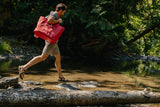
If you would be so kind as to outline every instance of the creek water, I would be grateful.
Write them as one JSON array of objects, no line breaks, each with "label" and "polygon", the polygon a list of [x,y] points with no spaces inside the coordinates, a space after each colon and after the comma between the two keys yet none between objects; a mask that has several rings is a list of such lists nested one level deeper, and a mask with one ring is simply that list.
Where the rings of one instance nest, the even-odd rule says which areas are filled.
[{"label": "creek water", "polygon": [[[111,66],[106,67],[102,67],[98,65],[95,65],[89,64],[85,61],[81,62],[77,60],[67,61],[69,60],[63,60],[62,63],[62,71],[64,76],[71,81],[75,82],[78,81],[95,81],[100,83],[100,87],[96,87],[95,89],[100,90],[117,90],[121,91],[132,90],[141,90],[147,87],[151,87],[154,91],[159,92],[160,92],[159,85],[160,87],[160,65],[154,62],[145,62],[145,63],[139,60],[138,61],[134,61],[128,62],[124,61],[114,62],[110,64]],[[42,82],[45,84],[45,88],[54,89],[53,85],[57,85],[58,76],[54,64],[54,58],[50,58],[47,60],[39,63],[29,68],[25,74],[25,76],[24,80],[32,80]],[[18,71],[17,69],[19,65],[22,65],[27,63],[30,59],[25,59],[27,60],[0,60],[0,74],[2,77],[9,76],[18,76]]]}]

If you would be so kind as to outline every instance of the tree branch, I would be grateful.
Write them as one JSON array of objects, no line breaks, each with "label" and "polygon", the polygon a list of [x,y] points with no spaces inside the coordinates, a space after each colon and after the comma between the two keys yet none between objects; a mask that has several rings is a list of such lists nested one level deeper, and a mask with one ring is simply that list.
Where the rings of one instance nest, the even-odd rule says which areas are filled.
[{"label": "tree branch", "polygon": [[130,45],[129,44],[134,42],[142,37],[146,34],[150,32],[150,31],[155,29],[156,27],[160,26],[160,20],[158,23],[152,26],[141,33],[137,36],[136,36],[132,39],[126,43],[126,45]]}]

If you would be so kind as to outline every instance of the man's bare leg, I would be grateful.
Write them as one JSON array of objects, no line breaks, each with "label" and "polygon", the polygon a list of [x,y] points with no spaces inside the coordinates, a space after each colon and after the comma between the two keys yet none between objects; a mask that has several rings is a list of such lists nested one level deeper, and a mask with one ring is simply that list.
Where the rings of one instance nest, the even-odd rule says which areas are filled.
[{"label": "man's bare leg", "polygon": [[39,62],[43,61],[44,60],[48,57],[48,54],[43,53],[40,55],[35,57],[26,64],[24,65],[22,65],[18,67],[19,73],[20,78],[23,79],[24,78],[24,74],[27,69],[32,66],[38,63]]},{"label": "man's bare leg", "polygon": [[61,67],[61,58],[60,54],[56,54],[58,55],[54,55],[56,59],[55,62],[55,66],[57,70],[59,78],[58,81],[61,81],[66,82],[70,80],[65,79],[62,74]]},{"label": "man's bare leg", "polygon": [[26,70],[30,67],[40,62],[45,60],[49,55],[44,53],[43,53],[40,55],[35,57],[27,63],[28,64],[23,65],[23,68]]},{"label": "man's bare leg", "polygon": [[57,55],[54,55],[56,60],[55,61],[55,66],[57,70],[58,74],[59,77],[63,77],[61,69],[61,58],[60,54],[55,54]]}]

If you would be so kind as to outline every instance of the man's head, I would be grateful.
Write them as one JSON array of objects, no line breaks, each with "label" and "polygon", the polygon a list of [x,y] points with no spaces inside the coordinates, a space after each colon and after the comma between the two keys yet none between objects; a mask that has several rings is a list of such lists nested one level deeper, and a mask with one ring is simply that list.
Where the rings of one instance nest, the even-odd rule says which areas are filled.
[{"label": "man's head", "polygon": [[67,9],[67,6],[65,4],[61,3],[59,3],[58,5],[57,3],[56,10],[58,13],[58,14],[60,17],[63,16]]}]

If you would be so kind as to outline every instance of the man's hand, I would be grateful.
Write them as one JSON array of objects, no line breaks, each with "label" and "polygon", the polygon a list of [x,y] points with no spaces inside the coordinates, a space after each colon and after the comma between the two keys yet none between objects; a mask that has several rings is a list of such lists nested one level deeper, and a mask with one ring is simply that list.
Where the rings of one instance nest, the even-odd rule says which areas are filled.
[{"label": "man's hand", "polygon": [[62,23],[62,19],[60,17],[58,21],[60,23]]}]

